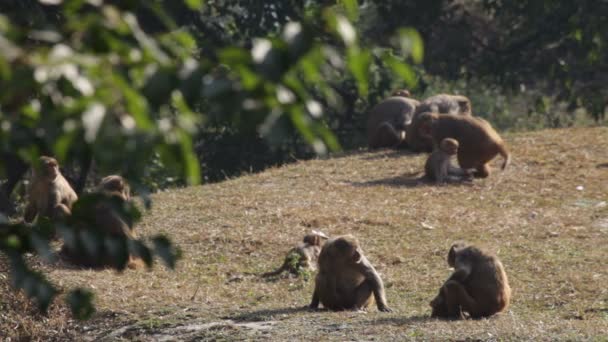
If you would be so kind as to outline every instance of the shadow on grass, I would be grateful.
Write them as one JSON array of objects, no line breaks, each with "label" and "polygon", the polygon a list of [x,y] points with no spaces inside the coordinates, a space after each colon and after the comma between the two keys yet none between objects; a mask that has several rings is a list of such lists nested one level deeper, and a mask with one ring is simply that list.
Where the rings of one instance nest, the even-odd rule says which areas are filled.
[{"label": "shadow on grass", "polygon": [[413,152],[409,150],[405,149],[391,150],[393,149],[379,149],[375,150],[369,150],[369,152],[376,152],[378,153],[361,158],[364,160],[373,160],[390,158],[390,159],[403,157],[408,156],[415,156],[420,154],[423,152]]},{"label": "shadow on grass", "polygon": [[596,166],[598,168],[608,168],[608,162],[606,163],[601,163]]},{"label": "shadow on grass", "polygon": [[243,312],[233,316],[221,317],[224,319],[229,319],[235,321],[246,321],[250,322],[271,320],[275,316],[280,315],[293,314],[301,312],[311,312],[306,305],[301,307],[296,307],[273,309],[266,309],[248,312]]},{"label": "shadow on grass", "polygon": [[442,184],[437,184],[427,179],[423,176],[413,177],[421,173],[419,172],[414,172],[395,177],[368,181],[364,182],[348,182],[352,185],[356,187],[367,187],[383,185],[387,186],[412,188],[424,186],[472,186],[474,182],[470,181],[453,182]]},{"label": "shadow on grass", "polygon": [[419,316],[403,317],[388,317],[371,320],[365,323],[369,325],[386,325],[403,326],[418,323],[425,322],[429,322],[436,321],[436,319],[432,318],[428,315],[417,315]]}]

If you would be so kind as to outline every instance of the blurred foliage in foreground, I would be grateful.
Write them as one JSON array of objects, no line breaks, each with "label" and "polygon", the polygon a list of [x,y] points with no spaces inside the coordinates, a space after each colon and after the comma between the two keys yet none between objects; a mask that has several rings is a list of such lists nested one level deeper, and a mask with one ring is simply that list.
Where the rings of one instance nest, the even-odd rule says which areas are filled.
[{"label": "blurred foliage in foreground", "polygon": [[[391,48],[374,49],[363,46],[353,24],[359,17],[357,2],[352,0],[325,7],[316,2],[293,2],[295,6],[249,1],[246,7],[235,6],[236,2],[186,0],[182,3],[177,1],[15,0],[0,3],[0,131],[1,177],[11,175],[17,165],[31,165],[41,153],[55,156],[62,162],[78,162],[85,171],[93,163],[98,174],[118,173],[125,176],[149,206],[145,181],[154,164],[156,170],[191,184],[199,183],[202,177],[196,149],[214,151],[209,142],[235,138],[240,142],[256,141],[275,151],[297,149],[321,155],[341,147],[331,130],[332,124],[328,111],[345,112],[343,96],[357,97],[370,95],[370,69],[381,69],[397,82],[415,85],[415,74],[407,59],[417,63],[422,61],[422,42],[416,31],[409,29],[394,30]],[[127,251],[140,256],[151,266],[153,252],[172,267],[179,253],[165,237],[153,237],[154,249],[140,241],[112,240],[101,232],[88,232],[92,226],[90,196],[82,196],[75,206],[72,218],[52,224],[42,218],[32,227],[10,222],[0,215],[0,249],[8,258],[14,285],[36,300],[41,310],[46,310],[58,291],[42,275],[29,268],[24,255],[33,252],[50,262],[55,259],[48,242],[57,232],[68,243],[76,233],[82,245],[92,251],[103,247],[123,266]],[[92,314],[91,293],[76,289],[66,297],[76,317],[83,318]],[[184,24],[183,20],[199,16],[217,19],[205,21],[217,35]],[[222,149],[218,153],[228,156],[234,164],[241,155],[229,155]],[[139,216],[137,212],[124,212],[129,222]],[[337,86],[336,80],[349,84],[347,90]],[[260,30],[248,30],[237,26],[247,24]],[[232,21],[224,15],[249,19]],[[287,14],[284,9],[302,10]]]}]

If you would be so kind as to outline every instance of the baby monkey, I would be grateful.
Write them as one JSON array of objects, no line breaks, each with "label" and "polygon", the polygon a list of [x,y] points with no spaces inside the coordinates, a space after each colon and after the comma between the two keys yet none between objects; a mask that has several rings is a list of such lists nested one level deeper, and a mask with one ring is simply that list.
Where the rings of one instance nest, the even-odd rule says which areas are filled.
[{"label": "baby monkey", "polygon": [[317,267],[317,261],[323,244],[329,237],[323,233],[313,229],[312,233],[305,235],[303,241],[289,251],[281,267],[280,267],[274,271],[262,274],[262,277],[267,277],[276,276],[285,271],[296,275],[300,274],[303,270],[316,271]]},{"label": "baby monkey", "polygon": [[425,165],[425,175],[428,179],[437,183],[450,182],[456,182],[472,178],[470,173],[456,166],[452,165],[452,157],[458,153],[459,144],[457,140],[450,138],[444,138],[429,156]]}]

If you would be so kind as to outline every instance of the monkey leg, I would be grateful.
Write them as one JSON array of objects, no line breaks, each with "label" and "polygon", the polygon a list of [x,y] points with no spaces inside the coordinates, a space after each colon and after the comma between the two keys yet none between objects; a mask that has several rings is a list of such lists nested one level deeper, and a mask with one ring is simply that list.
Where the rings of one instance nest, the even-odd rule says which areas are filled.
[{"label": "monkey leg", "polygon": [[351,309],[357,310],[364,309],[371,304],[373,292],[372,285],[367,281],[365,281],[355,289],[354,296],[354,305]]},{"label": "monkey leg", "polygon": [[468,293],[462,284],[456,281],[447,281],[443,287],[443,292],[447,305],[447,310],[449,318],[464,318],[462,311],[468,312],[473,317],[479,317],[480,309],[479,303],[472,297]]},{"label": "monkey leg", "polygon": [[130,269],[136,269],[143,268],[145,264],[142,258],[136,257],[132,255],[129,255],[127,266]]},{"label": "monkey leg", "polygon": [[373,147],[379,148],[386,147],[394,147],[400,144],[402,140],[405,136],[398,132],[391,124],[387,122],[383,122],[375,131],[375,143]]},{"label": "monkey leg", "polygon": [[490,167],[487,165],[489,164],[483,164],[476,167],[476,171],[473,174],[474,177],[479,178],[487,178],[490,174]]}]

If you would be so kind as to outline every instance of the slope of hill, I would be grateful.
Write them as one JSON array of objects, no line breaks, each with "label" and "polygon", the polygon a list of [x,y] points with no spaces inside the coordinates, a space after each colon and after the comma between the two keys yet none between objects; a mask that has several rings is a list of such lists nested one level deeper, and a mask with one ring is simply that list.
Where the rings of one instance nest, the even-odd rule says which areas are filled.
[{"label": "slope of hill", "polygon": [[[467,184],[436,186],[417,181],[426,156],[386,150],[348,153],[328,159],[305,161],[216,184],[168,191],[154,195],[153,208],[138,228],[143,236],[166,232],[183,249],[184,257],[174,272],[157,265],[152,271],[116,272],[60,269],[52,265],[40,265],[60,287],[83,286],[95,290],[98,312],[93,320],[81,323],[73,322],[62,307],[55,307],[48,317],[22,315],[31,311],[25,301],[6,291],[6,277],[0,274],[3,292],[0,303],[0,328],[11,327],[8,336],[46,339],[81,338],[164,340],[176,339],[369,340],[520,339],[539,340],[608,338],[608,155],[608,127],[550,130],[505,136],[514,159],[505,172],[497,170],[490,178]],[[256,275],[279,266],[286,251],[313,228],[331,235],[354,234],[385,281],[388,301],[394,313],[378,313],[374,305],[366,312],[310,312],[302,308],[309,303],[314,281],[297,278],[261,279]],[[448,322],[431,319],[428,303],[450,272],[445,261],[447,250],[454,240],[465,240],[494,250],[504,263],[513,291],[513,301],[507,312],[489,319]]]}]

